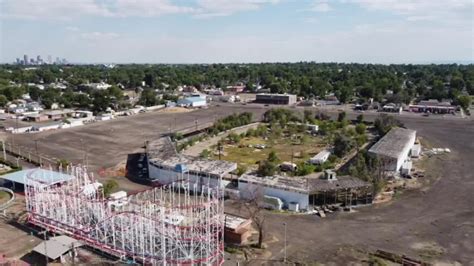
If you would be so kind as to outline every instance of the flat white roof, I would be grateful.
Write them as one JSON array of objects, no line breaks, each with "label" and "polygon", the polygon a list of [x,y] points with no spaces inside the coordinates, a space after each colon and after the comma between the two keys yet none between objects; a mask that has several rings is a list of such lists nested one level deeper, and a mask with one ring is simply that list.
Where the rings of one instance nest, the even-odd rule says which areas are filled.
[{"label": "flat white roof", "polygon": [[60,235],[62,236],[53,237],[46,241],[43,241],[32,250],[38,253],[44,255],[53,260],[57,259],[62,255],[67,252],[74,247],[79,247],[83,245],[82,243],[70,237],[64,235]]}]

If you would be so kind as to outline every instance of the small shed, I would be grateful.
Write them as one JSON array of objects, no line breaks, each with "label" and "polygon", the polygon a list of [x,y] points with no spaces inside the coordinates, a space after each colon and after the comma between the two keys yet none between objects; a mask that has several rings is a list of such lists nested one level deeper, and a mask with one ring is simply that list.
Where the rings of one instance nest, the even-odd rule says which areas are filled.
[{"label": "small shed", "polygon": [[72,249],[82,246],[83,244],[77,240],[67,236],[61,235],[62,236],[53,237],[48,240],[41,243],[32,250],[37,253],[47,257],[53,261],[57,260]]},{"label": "small shed", "polygon": [[322,164],[327,161],[330,155],[330,152],[328,150],[324,150],[313,156],[315,157],[310,158],[309,162],[312,164]]},{"label": "small shed", "polygon": [[235,215],[225,214],[225,222],[224,235],[224,239],[226,243],[237,244],[241,245],[246,243],[251,234],[251,226],[252,220],[247,218],[241,217]]}]

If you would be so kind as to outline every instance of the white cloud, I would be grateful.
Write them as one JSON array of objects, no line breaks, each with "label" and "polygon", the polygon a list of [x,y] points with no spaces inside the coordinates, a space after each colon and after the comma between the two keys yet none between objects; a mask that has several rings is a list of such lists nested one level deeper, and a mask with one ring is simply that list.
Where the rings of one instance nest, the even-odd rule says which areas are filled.
[{"label": "white cloud", "polygon": [[120,35],[116,33],[112,32],[101,32],[95,31],[97,32],[89,32],[81,33],[80,36],[82,39],[96,41],[105,41],[115,39],[119,37]]},{"label": "white cloud", "polygon": [[112,1],[109,1],[109,10],[115,10],[111,13],[115,16],[126,17],[151,17],[169,14],[190,13],[195,11],[194,8],[186,6],[180,6],[173,4],[167,0],[116,0]]},{"label": "white cloud", "polygon": [[70,1],[56,0],[3,0],[2,5],[1,17],[6,18],[33,19],[59,19],[61,20],[84,15],[109,15],[109,12],[105,9],[97,4],[94,0],[74,0]]},{"label": "white cloud", "polygon": [[274,4],[279,2],[279,0],[197,0],[198,9],[194,17],[199,18],[207,18],[221,16],[226,16],[231,15],[238,12],[258,10],[263,6],[269,4]]},{"label": "white cloud", "polygon": [[344,3],[355,3],[368,10],[373,11],[387,11],[399,15],[406,16],[408,21],[435,20],[448,20],[465,21],[469,20],[472,21],[473,17],[473,0],[340,0]]},{"label": "white cloud", "polygon": [[308,10],[308,11],[321,12],[327,12],[332,10],[332,8],[330,5],[328,0],[315,0],[313,2]]},{"label": "white cloud", "polygon": [[2,0],[2,10],[0,14],[2,18],[65,20],[87,16],[122,17],[153,17],[171,14],[192,14],[199,18],[231,15],[238,12],[257,10],[263,6],[269,4],[276,3],[280,0],[206,0],[184,1],[182,5],[175,4],[176,2],[169,0]]}]

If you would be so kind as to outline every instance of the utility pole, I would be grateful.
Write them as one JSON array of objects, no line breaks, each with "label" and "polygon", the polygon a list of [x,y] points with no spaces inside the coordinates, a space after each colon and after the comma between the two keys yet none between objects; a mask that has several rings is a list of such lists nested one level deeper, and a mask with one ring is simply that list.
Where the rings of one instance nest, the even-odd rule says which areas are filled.
[{"label": "utility pole", "polygon": [[220,161],[221,159],[221,153],[222,145],[220,141],[218,143],[218,157]]},{"label": "utility pole", "polygon": [[5,142],[6,141],[2,140],[2,144],[3,154],[4,161],[6,162],[7,158],[6,157],[6,153]]},{"label": "utility pole", "polygon": [[288,262],[287,261],[287,223],[285,222],[283,223],[284,227],[284,263]]}]

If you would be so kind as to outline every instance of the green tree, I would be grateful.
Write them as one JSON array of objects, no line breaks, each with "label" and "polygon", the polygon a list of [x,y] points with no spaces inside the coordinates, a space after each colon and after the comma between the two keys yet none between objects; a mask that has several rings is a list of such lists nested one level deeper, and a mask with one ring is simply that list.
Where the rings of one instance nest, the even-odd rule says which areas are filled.
[{"label": "green tree", "polygon": [[4,95],[0,95],[0,107],[5,107],[8,102],[8,100],[6,96]]},{"label": "green tree", "polygon": [[308,175],[316,171],[316,167],[315,165],[304,162],[300,162],[297,166],[296,176],[303,176]]},{"label": "green tree", "polygon": [[362,123],[360,123],[356,125],[355,129],[357,133],[357,134],[362,135],[360,134],[365,134],[366,129],[366,125]]},{"label": "green tree", "polygon": [[280,160],[275,151],[273,149],[269,154],[267,160],[272,163],[275,163],[276,164],[280,162]]},{"label": "green tree", "polygon": [[471,104],[471,97],[467,95],[462,95],[457,98],[457,101],[463,110],[467,111],[469,108]]},{"label": "green tree", "polygon": [[236,174],[239,176],[241,176],[245,173],[247,172],[247,167],[244,165],[239,165],[237,168]]},{"label": "green tree", "polygon": [[138,103],[141,105],[148,106],[153,106],[158,104],[157,94],[156,93],[153,89],[149,88],[146,88],[141,94],[141,96]]},{"label": "green tree", "polygon": [[386,114],[382,114],[378,116],[374,122],[374,126],[379,135],[382,136],[386,134],[390,129],[397,126],[399,127],[403,127],[403,123],[398,120],[392,116]]},{"label": "green tree", "polygon": [[112,193],[119,187],[117,182],[114,180],[108,180],[103,186],[103,192],[105,197],[109,197],[111,193]]},{"label": "green tree", "polygon": [[271,162],[267,160],[264,160],[260,162],[257,170],[257,174],[260,176],[273,176],[275,173],[277,169],[277,165],[273,162]]},{"label": "green tree", "polygon": [[354,146],[354,144],[353,140],[349,137],[342,134],[337,134],[334,139],[334,154],[339,157],[341,158],[347,154]]}]

